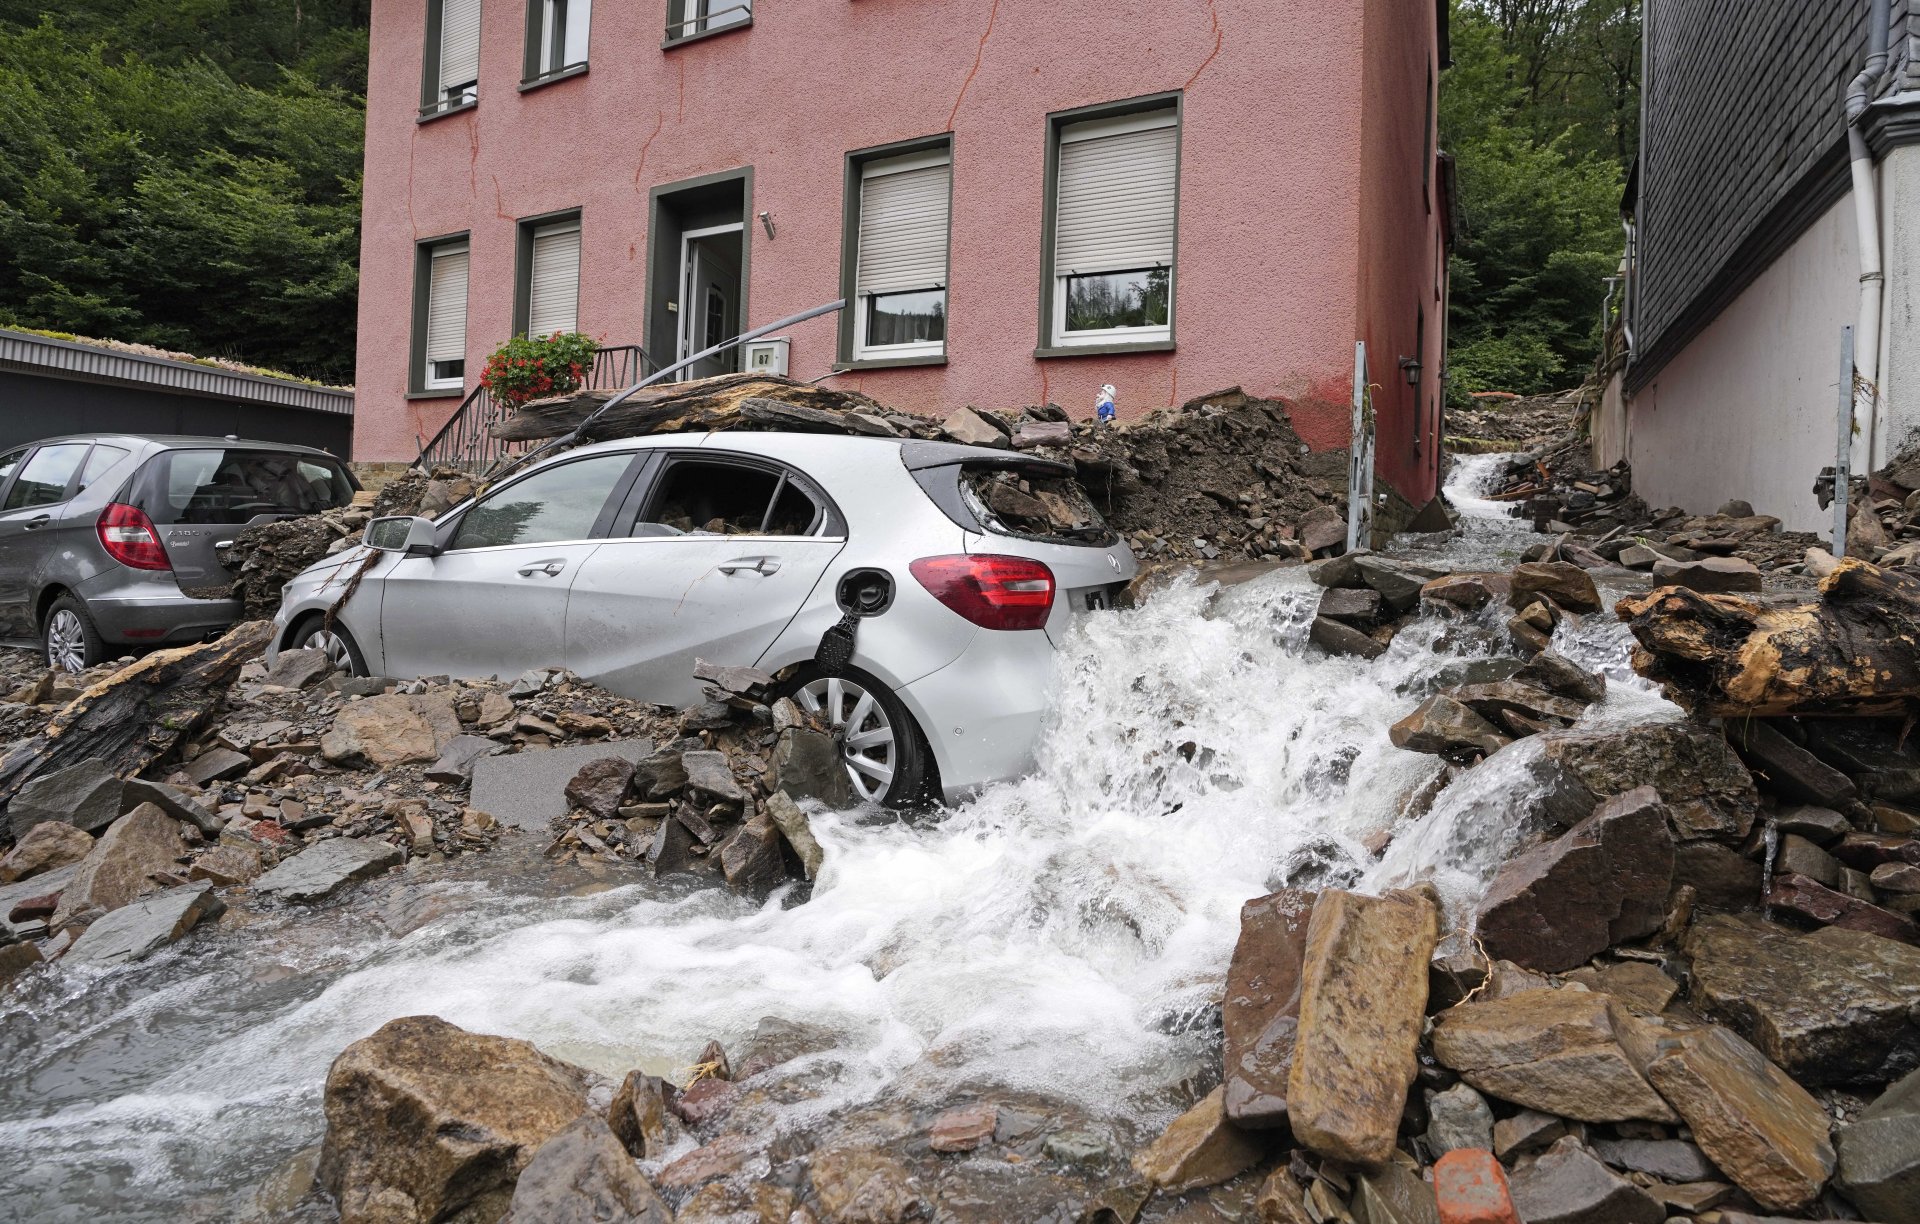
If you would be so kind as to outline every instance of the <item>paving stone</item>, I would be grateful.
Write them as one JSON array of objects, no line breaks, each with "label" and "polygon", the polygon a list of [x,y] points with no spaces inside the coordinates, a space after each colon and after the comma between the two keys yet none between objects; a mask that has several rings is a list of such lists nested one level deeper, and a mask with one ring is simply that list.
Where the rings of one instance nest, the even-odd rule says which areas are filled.
[{"label": "paving stone", "polygon": [[595,759],[615,755],[637,763],[653,752],[651,740],[638,739],[604,741],[479,758],[474,762],[469,804],[492,815],[506,826],[545,832],[551,819],[567,815],[568,805],[564,790],[582,766]]}]

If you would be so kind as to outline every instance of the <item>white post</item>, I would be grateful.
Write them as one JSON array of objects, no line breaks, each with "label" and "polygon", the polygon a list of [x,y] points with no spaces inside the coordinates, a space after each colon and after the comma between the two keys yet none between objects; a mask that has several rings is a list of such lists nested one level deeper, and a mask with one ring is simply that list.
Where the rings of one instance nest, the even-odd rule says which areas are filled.
[{"label": "white post", "polygon": [[1849,326],[1842,329],[1837,439],[1832,504],[1834,516],[1832,552],[1837,559],[1846,556],[1850,486],[1850,461],[1853,444],[1855,396],[1855,360],[1853,328]]},{"label": "white post", "polygon": [[1367,362],[1365,341],[1357,341],[1353,386],[1346,549],[1349,553],[1370,544],[1371,536],[1374,434],[1373,417],[1367,391]]}]

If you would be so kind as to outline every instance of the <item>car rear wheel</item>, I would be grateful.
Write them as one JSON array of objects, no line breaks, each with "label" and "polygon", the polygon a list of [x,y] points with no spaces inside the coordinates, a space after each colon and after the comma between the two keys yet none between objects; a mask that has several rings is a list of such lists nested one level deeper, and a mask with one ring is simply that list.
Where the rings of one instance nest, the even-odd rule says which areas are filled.
[{"label": "car rear wheel", "polygon": [[323,652],[335,668],[346,671],[351,676],[367,676],[368,670],[357,645],[348,631],[337,623],[329,628],[322,617],[312,616],[293,635],[289,645],[289,649],[313,649]]},{"label": "car rear wheel", "polygon": [[858,669],[846,668],[838,675],[829,676],[815,665],[808,665],[789,683],[788,694],[804,712],[822,718],[840,746],[855,796],[863,800],[894,807],[916,804],[925,799],[929,752],[916,724],[899,699],[878,679]]},{"label": "car rear wheel", "polygon": [[108,653],[82,601],[71,595],[61,595],[49,608],[42,627],[44,656],[50,668],[71,673],[80,672],[105,660]]}]

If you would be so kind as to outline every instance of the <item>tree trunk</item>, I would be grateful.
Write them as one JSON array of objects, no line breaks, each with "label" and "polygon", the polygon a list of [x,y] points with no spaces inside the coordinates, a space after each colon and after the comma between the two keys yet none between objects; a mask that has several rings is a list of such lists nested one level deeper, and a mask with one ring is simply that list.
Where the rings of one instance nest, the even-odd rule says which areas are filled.
[{"label": "tree trunk", "polygon": [[88,688],[55,716],[43,732],[15,745],[0,761],[0,807],[35,777],[88,760],[102,761],[121,777],[131,777],[166,754],[195,732],[224,698],[226,690],[245,663],[259,656],[271,635],[271,622],[251,621],[237,625],[217,641],[155,652]]},{"label": "tree trunk", "polygon": [[1868,716],[1907,712],[1920,696],[1920,578],[1847,559],[1821,583],[1819,602],[1772,608],[1739,596],[1703,594],[1674,586],[1618,602],[1616,610],[1641,644],[1633,662],[1638,672],[1662,683],[1669,698],[1698,714],[1725,716],[1831,715]]},{"label": "tree trunk", "polygon": [[[879,414],[885,411],[877,401],[855,392],[813,386],[784,377],[742,373],[646,388],[618,405],[592,424],[585,441],[672,432],[695,432],[753,426],[857,432],[834,414],[857,412]],[[505,441],[531,441],[561,436],[578,426],[619,391],[596,390],[529,402],[489,429],[493,437]],[[812,411],[814,416],[801,411],[784,420],[764,408],[767,403]],[[757,417],[748,402],[761,405]]]}]

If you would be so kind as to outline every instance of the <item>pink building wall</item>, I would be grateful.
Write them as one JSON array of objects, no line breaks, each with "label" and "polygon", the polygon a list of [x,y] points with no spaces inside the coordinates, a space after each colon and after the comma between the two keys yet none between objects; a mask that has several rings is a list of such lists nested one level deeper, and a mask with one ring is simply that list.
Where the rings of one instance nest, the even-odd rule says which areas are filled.
[{"label": "pink building wall", "polygon": [[[512,326],[516,219],[562,209],[582,210],[581,329],[609,344],[642,343],[650,187],[736,167],[753,167],[752,212],[771,212],[778,235],[750,234],[749,327],[838,297],[845,152],[950,131],[954,164],[947,365],[844,373],[835,379],[902,408],[928,412],[1053,402],[1085,415],[1101,382],[1116,384],[1123,414],[1134,415],[1232,384],[1296,402],[1295,425],[1315,448],[1347,444],[1353,338],[1414,307],[1391,299],[1434,278],[1415,134],[1413,157],[1371,155],[1373,115],[1420,115],[1420,97],[1396,98],[1405,71],[1369,66],[1367,55],[1433,45],[1433,0],[1062,0],[1042,6],[983,0],[760,0],[749,28],[661,50],[665,0],[596,5],[587,74],[519,93],[526,6],[518,0],[483,0],[479,105],[417,124],[426,0],[378,0],[373,6],[357,391],[356,458],[409,459],[452,413],[458,399],[407,397],[415,242],[470,231],[468,381]],[[1184,90],[1174,352],[1035,359],[1047,113],[1169,90]],[[805,380],[826,374],[837,353],[831,318],[792,328],[791,373]],[[1418,18],[1405,33],[1369,36],[1369,24]],[[1385,281],[1368,270],[1377,258],[1412,261]]]}]

